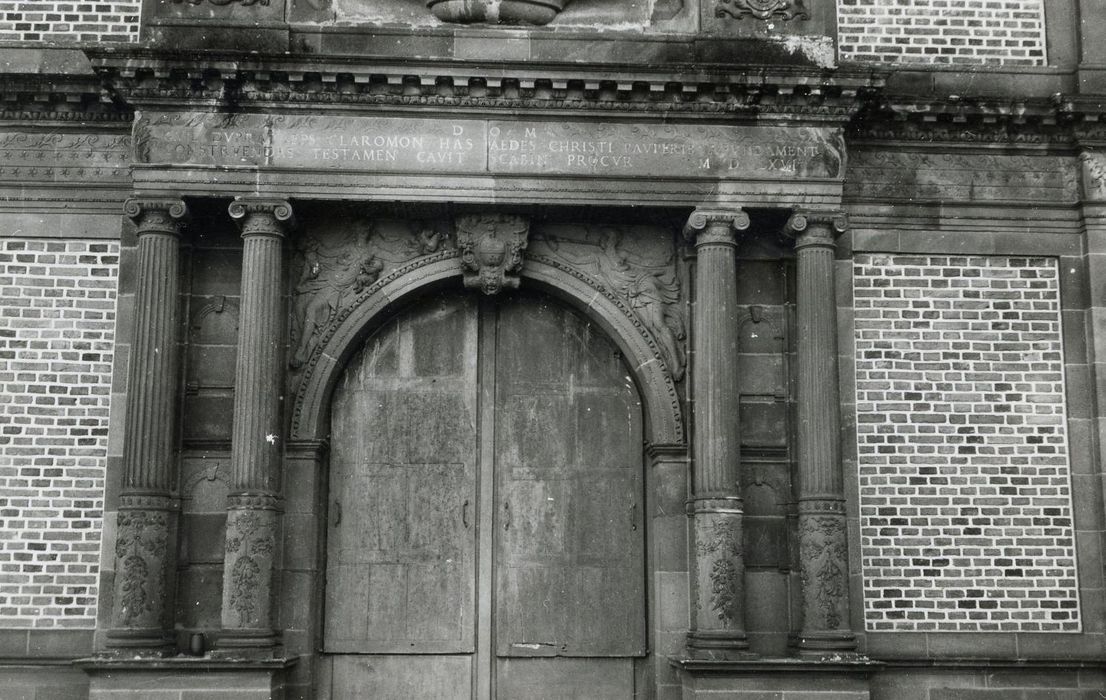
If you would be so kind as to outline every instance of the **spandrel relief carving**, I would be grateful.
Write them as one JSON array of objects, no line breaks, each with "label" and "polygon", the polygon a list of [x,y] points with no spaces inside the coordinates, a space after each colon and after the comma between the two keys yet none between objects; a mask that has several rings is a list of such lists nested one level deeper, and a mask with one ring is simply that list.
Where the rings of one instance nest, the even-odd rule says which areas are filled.
[{"label": "spandrel relief carving", "polygon": [[436,221],[418,220],[404,222],[386,221],[365,221],[337,230],[317,232],[299,241],[293,288],[292,313],[293,349],[290,366],[295,369],[303,365],[326,329],[333,323],[341,309],[379,280],[382,275],[400,265],[420,256],[434,253],[453,244],[445,226]]},{"label": "spandrel relief carving", "polygon": [[553,258],[581,270],[623,299],[659,344],[673,379],[678,382],[684,377],[686,326],[680,299],[680,284],[675,262],[675,249],[670,237],[651,231],[632,236],[622,227],[599,225],[595,226],[564,226],[550,227],[534,232],[530,255]]}]

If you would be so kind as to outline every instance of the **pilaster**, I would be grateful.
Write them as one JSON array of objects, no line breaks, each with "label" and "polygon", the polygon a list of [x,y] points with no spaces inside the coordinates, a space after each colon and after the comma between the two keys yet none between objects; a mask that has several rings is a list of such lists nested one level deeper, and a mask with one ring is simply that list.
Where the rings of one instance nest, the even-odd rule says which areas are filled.
[{"label": "pilaster", "polygon": [[693,309],[693,345],[694,371],[691,379],[693,407],[693,464],[690,512],[692,519],[692,627],[687,644],[692,651],[715,659],[738,655],[748,650],[744,610],[743,506],[739,483],[740,449],[736,233],[749,227],[749,216],[739,209],[726,211],[694,211],[685,228],[685,235],[694,241],[696,253],[696,296]]},{"label": "pilaster", "polygon": [[123,210],[137,225],[137,260],[134,331],[128,374],[122,480],[115,547],[114,608],[106,645],[131,654],[161,656],[175,652],[172,634],[175,585],[176,517],[177,504],[173,494],[178,477],[173,438],[178,417],[176,396],[179,362],[178,329],[180,251],[180,234],[188,212],[181,199],[128,199]]},{"label": "pilaster", "polygon": [[837,326],[834,275],[834,253],[836,237],[847,229],[847,219],[842,212],[796,212],[788,222],[789,232],[796,236],[798,345],[797,354],[799,536],[803,605],[803,621],[797,644],[801,654],[819,655],[854,650],[857,642],[850,626],[848,560],[844,487],[840,450],[840,410],[837,355]]},{"label": "pilaster", "polygon": [[232,430],[232,489],[228,499],[222,611],[222,632],[217,644],[221,651],[233,650],[234,654],[268,654],[277,641],[273,620],[274,574],[280,538],[280,454],[282,447],[280,405],[283,350],[283,238],[292,221],[292,207],[284,200],[241,197],[230,204],[229,215],[241,225],[244,242],[241,309],[235,382],[234,424]]}]

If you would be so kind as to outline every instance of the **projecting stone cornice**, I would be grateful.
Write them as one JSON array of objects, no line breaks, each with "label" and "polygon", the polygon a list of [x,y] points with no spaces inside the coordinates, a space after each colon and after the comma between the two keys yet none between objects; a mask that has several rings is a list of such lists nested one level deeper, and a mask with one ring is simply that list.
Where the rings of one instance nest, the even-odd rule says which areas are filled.
[{"label": "projecting stone cornice", "polygon": [[224,111],[229,108],[354,111],[367,108],[432,108],[479,112],[523,109],[534,112],[566,110],[597,113],[717,115],[758,120],[773,118],[845,122],[882,86],[882,74],[868,69],[820,69],[794,66],[733,68],[719,65],[671,65],[660,68],[639,65],[531,64],[411,61],[393,62],[278,56],[189,54],[156,52],[147,49],[87,51],[94,69],[111,95],[120,102],[143,109],[187,105]]},{"label": "projecting stone cornice", "polygon": [[995,144],[1022,146],[1073,146],[1106,143],[1106,97],[1056,94],[1050,97],[1017,99],[950,96],[944,99],[885,96],[870,100],[856,115],[848,132],[850,142],[920,142],[938,144],[980,145]]}]

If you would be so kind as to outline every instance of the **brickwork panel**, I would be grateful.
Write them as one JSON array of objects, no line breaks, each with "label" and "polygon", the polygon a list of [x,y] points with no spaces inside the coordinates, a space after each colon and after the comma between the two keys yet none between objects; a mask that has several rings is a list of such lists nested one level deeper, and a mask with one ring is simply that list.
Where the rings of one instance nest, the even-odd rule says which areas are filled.
[{"label": "brickwork panel", "polygon": [[0,0],[0,41],[42,41],[75,43],[110,42],[132,42],[138,40],[140,2],[82,2],[78,0]]},{"label": "brickwork panel", "polygon": [[866,626],[868,630],[1079,632],[1080,621],[1067,438],[1058,271],[1054,258],[923,256],[864,254],[854,257],[855,334],[859,484]]},{"label": "brickwork panel", "polygon": [[0,243],[0,396],[0,521],[0,628],[89,628],[95,622],[117,282],[119,243],[101,240],[48,240],[1,238]]},{"label": "brickwork panel", "polygon": [[841,59],[872,62],[914,62],[936,64],[981,63],[1004,65],[1046,65],[1043,0],[842,0],[838,0],[838,24],[839,50]]}]

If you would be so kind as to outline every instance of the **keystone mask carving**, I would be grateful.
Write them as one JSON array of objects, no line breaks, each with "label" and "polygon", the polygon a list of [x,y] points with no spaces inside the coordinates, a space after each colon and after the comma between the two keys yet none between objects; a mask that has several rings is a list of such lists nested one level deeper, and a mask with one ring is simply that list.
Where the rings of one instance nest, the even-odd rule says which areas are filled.
[{"label": "keystone mask carving", "polygon": [[505,288],[512,289],[518,288],[520,280],[518,276],[523,264],[522,253],[528,245],[529,221],[521,216],[511,215],[482,214],[458,217],[456,224],[457,247],[460,251],[464,285],[469,288],[476,288],[488,295],[493,295]]}]

